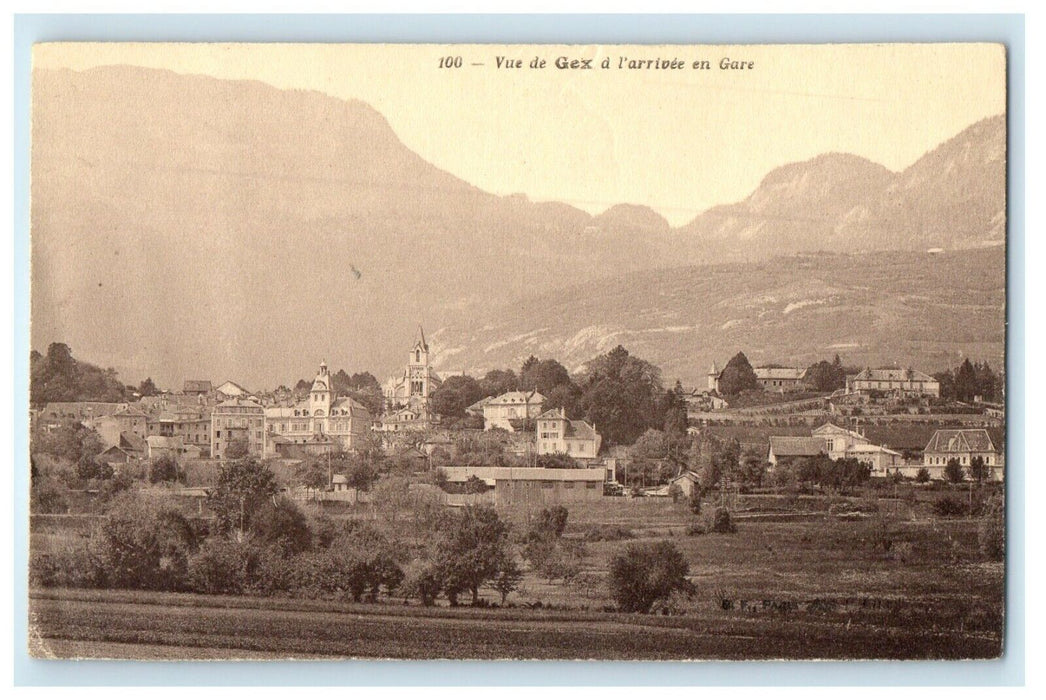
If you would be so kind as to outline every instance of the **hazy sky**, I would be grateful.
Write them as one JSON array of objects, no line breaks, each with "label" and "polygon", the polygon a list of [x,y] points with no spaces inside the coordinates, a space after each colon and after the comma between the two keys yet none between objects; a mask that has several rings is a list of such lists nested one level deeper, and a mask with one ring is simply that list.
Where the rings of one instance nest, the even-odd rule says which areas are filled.
[{"label": "hazy sky", "polygon": [[[55,44],[36,47],[35,67],[83,69],[99,65],[132,64],[233,79],[257,79],[281,88],[314,89],[337,97],[363,99],[383,114],[404,143],[428,161],[496,195],[524,192],[534,200],[563,200],[594,213],[621,202],[648,204],[678,226],[710,206],[744,199],[771,168],[831,151],[856,153],[898,171],[973,122],[1005,111],[1004,50],[996,45],[870,45],[678,47],[298,45],[190,44]],[[681,59],[683,70],[619,69],[621,59]],[[553,65],[558,56],[592,60],[594,70],[559,70]],[[754,62],[750,70],[720,70],[722,58]],[[524,61],[521,69],[497,69],[497,56]],[[439,68],[440,57],[461,57],[461,68]],[[536,56],[548,61],[542,70],[527,67]],[[709,61],[710,70],[693,70],[695,60]],[[612,61],[609,71],[598,68],[604,57]]]}]

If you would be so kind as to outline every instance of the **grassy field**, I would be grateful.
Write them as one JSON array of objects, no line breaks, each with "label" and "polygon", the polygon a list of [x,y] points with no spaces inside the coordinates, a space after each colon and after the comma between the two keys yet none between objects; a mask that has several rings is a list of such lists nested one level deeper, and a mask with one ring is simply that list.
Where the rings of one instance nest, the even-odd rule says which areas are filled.
[{"label": "grassy field", "polygon": [[[549,581],[530,571],[504,608],[426,608],[395,598],[374,605],[333,601],[114,591],[34,589],[29,600],[35,650],[39,655],[153,658],[391,657],[406,658],[905,658],[991,658],[1002,652],[1004,568],[1001,562],[984,559],[977,546],[978,520],[929,518],[924,501],[877,501],[884,516],[852,520],[828,516],[820,500],[742,498],[736,505],[737,533],[686,536],[687,510],[664,499],[619,499],[571,506],[566,538],[584,539],[591,527],[613,525],[632,530],[635,540],[589,541],[581,573],[571,581]],[[686,556],[697,593],[680,616],[634,615],[604,611],[613,604],[606,583],[609,559],[631,541],[671,539]],[[82,535],[52,522],[32,534],[32,547],[38,551]],[[804,516],[799,522],[764,522],[757,517],[784,509]],[[531,512],[509,509],[501,513],[520,529]],[[480,591],[489,602],[500,599],[492,590]]]},{"label": "grassy field", "polygon": [[58,590],[32,592],[30,599],[31,650],[43,657],[81,649],[95,657],[105,648],[138,658],[364,657],[368,658],[701,659],[850,658],[988,658],[998,654],[998,642],[989,635],[949,631],[926,631],[816,619],[763,619],[740,613],[668,617],[573,611],[429,608],[160,593]]}]

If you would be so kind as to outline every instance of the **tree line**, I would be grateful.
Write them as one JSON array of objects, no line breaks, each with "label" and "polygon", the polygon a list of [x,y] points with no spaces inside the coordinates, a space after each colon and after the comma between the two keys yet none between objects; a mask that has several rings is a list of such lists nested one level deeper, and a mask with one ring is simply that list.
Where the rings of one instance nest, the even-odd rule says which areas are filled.
[{"label": "tree line", "polygon": [[481,421],[468,422],[467,408],[484,398],[497,396],[510,391],[536,391],[546,398],[542,409],[563,409],[569,419],[583,419],[596,426],[606,445],[632,444],[648,428],[686,430],[686,408],[680,383],[667,390],[663,387],[660,369],[651,363],[633,355],[620,345],[612,350],[591,360],[578,373],[573,374],[555,359],[530,356],[522,365],[518,373],[510,369],[492,370],[479,379],[468,376],[449,377],[432,395],[432,408],[447,424],[468,427],[481,427]]}]

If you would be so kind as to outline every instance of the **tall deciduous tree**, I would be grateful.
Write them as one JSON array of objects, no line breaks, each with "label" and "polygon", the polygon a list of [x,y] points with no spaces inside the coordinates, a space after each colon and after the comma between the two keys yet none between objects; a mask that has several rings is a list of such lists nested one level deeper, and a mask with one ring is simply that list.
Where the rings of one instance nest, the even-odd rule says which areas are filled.
[{"label": "tall deciduous tree", "polygon": [[609,352],[590,361],[586,368],[583,391],[580,401],[580,407],[589,422],[595,423],[606,444],[631,444],[648,428],[657,428],[662,425],[658,418],[657,403],[663,392],[660,370],[650,363],[629,354],[627,350],[620,345]]},{"label": "tall deciduous tree", "polygon": [[822,360],[808,367],[805,374],[805,382],[813,391],[828,392],[843,388],[845,384],[845,371],[837,354],[833,363]]},{"label": "tall deciduous tree", "polygon": [[647,613],[655,601],[666,597],[674,591],[679,590],[687,591],[692,587],[686,577],[689,571],[689,565],[680,551],[668,540],[652,543],[630,543],[623,553],[617,555],[611,560],[609,579],[610,592],[621,611]]},{"label": "tall deciduous tree", "polygon": [[570,386],[572,381],[569,371],[560,363],[552,358],[532,363],[529,367],[524,366],[518,380],[519,389],[525,391],[531,391],[535,390],[545,395],[551,392],[556,386]]},{"label": "tall deciduous tree", "polygon": [[432,408],[434,412],[445,418],[464,418],[467,408],[484,396],[483,391],[480,385],[474,378],[467,376],[454,376],[447,379],[432,395]]},{"label": "tall deciduous tree", "polygon": [[519,380],[515,373],[511,370],[494,369],[489,371],[480,381],[481,390],[485,396],[498,396],[508,392],[515,391],[519,388]]},{"label": "tall deciduous tree", "polygon": [[478,589],[502,570],[507,556],[507,543],[508,527],[491,507],[466,507],[450,524],[438,546],[436,558],[436,566],[446,594],[452,605],[456,605],[460,593],[471,592],[474,605],[478,600]]},{"label": "tall deciduous tree", "polygon": [[756,375],[749,361],[743,352],[738,352],[726,365],[719,377],[719,390],[722,395],[735,395],[745,391],[756,390],[760,388]]},{"label": "tall deciduous tree", "polygon": [[115,371],[111,368],[104,370],[86,362],[76,361],[68,345],[58,342],[50,344],[46,355],[38,353],[31,354],[30,379],[30,400],[35,405],[64,401],[102,401],[113,402],[126,401],[128,394],[126,386],[120,382]]},{"label": "tall deciduous tree", "polygon": [[243,459],[226,462],[220,467],[216,487],[208,494],[207,503],[216,516],[218,529],[222,532],[236,532],[239,539],[243,539],[251,528],[255,513],[278,493],[279,489],[274,474],[268,467],[254,459]]}]

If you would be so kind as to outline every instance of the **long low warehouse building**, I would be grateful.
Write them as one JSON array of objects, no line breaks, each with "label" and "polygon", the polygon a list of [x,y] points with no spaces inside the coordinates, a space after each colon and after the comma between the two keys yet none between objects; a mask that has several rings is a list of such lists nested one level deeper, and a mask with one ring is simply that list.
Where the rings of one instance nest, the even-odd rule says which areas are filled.
[{"label": "long low warehouse building", "polygon": [[493,504],[498,505],[533,505],[571,503],[599,500],[603,495],[603,484],[606,478],[606,470],[602,468],[577,469],[449,466],[441,468],[450,484],[463,484],[473,477],[482,481],[493,490]]}]

